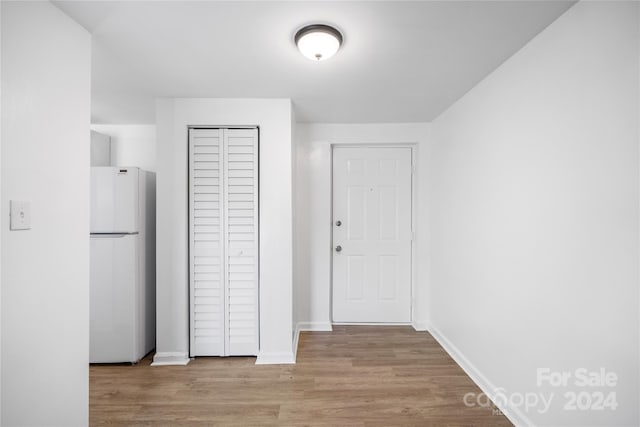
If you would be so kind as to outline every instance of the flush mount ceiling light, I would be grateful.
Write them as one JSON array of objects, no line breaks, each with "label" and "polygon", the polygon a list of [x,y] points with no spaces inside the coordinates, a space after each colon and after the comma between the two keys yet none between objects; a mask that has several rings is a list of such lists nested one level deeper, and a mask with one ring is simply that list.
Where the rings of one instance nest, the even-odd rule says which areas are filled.
[{"label": "flush mount ceiling light", "polygon": [[322,24],[312,24],[301,28],[295,35],[294,39],[297,46],[301,53],[306,57],[315,61],[320,61],[328,59],[334,55],[338,51],[341,46],[343,41],[343,37],[340,31],[331,26]]}]

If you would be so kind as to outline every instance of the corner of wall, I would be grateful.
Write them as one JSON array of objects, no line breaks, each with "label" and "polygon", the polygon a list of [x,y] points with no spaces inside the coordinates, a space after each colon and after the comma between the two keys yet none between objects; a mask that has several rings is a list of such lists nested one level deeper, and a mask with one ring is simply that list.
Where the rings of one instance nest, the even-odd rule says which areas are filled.
[{"label": "corner of wall", "polygon": [[419,320],[413,320],[411,324],[415,331],[427,331],[429,330],[427,321]]},{"label": "corner of wall", "polygon": [[298,216],[296,207],[298,202],[296,173],[298,168],[298,150],[296,138],[296,125],[295,110],[292,102],[289,98],[290,111],[291,155],[291,192],[292,196],[291,211],[291,220],[292,233],[291,237],[292,257],[291,273],[292,277],[291,300],[292,322],[292,335],[294,358],[296,351],[298,335],[295,331],[298,315],[296,304],[296,299],[297,291],[296,286],[298,274],[296,267],[298,264],[298,245],[296,239],[298,231],[297,220]]},{"label": "corner of wall", "polygon": [[505,406],[505,399],[501,399],[504,395],[504,389],[496,386],[490,382],[487,378],[457,347],[432,324],[424,323],[425,329],[449,355],[463,370],[502,413],[516,426],[532,426],[536,425],[516,406],[510,407]]},{"label": "corner of wall", "polygon": [[301,332],[307,331],[332,332],[332,324],[329,322],[297,322],[295,327],[293,349],[294,355],[294,359],[297,358],[297,354]]},{"label": "corner of wall", "polygon": [[[2,422],[2,356],[2,309],[1,311],[2,303],[2,267],[0,262],[0,426]],[[1,179],[2,173],[2,149],[3,145],[2,140],[2,135],[3,131],[2,120],[0,119],[0,212],[4,212],[5,201],[4,193],[2,190],[2,183]],[[0,2],[0,82],[2,82],[2,54],[1,50],[2,42],[2,8],[3,4]],[[4,223],[0,222],[0,260],[2,259],[2,231],[4,228]],[[4,117],[2,113],[2,86],[0,83],[0,118]]]}]

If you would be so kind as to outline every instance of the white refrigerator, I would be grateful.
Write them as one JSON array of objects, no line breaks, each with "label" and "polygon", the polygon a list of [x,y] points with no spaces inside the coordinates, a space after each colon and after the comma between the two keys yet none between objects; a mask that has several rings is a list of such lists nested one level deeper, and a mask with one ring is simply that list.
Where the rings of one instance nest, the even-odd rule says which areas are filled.
[{"label": "white refrigerator", "polygon": [[136,363],[155,347],[155,177],[153,173],[130,167],[91,167],[90,274],[90,363],[116,363],[125,362]]}]

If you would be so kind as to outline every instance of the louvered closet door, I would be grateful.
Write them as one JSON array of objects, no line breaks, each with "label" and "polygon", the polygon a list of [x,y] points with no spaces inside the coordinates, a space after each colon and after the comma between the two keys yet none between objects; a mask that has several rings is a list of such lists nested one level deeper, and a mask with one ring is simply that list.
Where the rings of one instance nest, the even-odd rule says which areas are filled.
[{"label": "louvered closet door", "polygon": [[190,134],[190,233],[191,356],[257,355],[258,350],[258,136],[257,129],[191,129]]},{"label": "louvered closet door", "polygon": [[257,129],[225,129],[224,146],[225,153],[224,172],[225,191],[224,212],[226,226],[226,239],[228,307],[226,355],[256,355],[258,351],[258,162]]},{"label": "louvered closet door", "polygon": [[222,147],[223,143],[223,131],[218,129],[191,129],[189,133],[190,237],[190,339],[191,355],[223,355],[225,346],[225,324],[224,305],[225,297],[224,274],[224,229],[222,205],[223,189],[222,183],[223,165]]}]

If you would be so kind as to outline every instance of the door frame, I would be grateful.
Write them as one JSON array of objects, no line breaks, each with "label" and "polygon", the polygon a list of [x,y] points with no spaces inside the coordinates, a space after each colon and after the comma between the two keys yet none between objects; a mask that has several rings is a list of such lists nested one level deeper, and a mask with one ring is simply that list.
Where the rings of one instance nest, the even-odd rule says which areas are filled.
[{"label": "door frame", "polygon": [[[330,157],[330,216],[331,220],[330,225],[330,245],[329,249],[330,263],[330,285],[329,300],[330,320],[332,325],[407,325],[414,326],[415,317],[415,303],[414,299],[417,294],[415,288],[417,281],[417,265],[415,261],[416,247],[416,220],[418,196],[416,190],[416,173],[418,169],[417,156],[418,143],[331,143],[330,148],[331,152]],[[411,175],[411,252],[410,292],[411,294],[410,303],[410,322],[405,323],[367,322],[333,322],[333,295],[334,285],[333,281],[334,275],[333,257],[334,245],[333,237],[334,211],[334,152],[336,148],[357,148],[361,149],[374,148],[409,148],[411,151],[411,164],[412,168]]]}]

